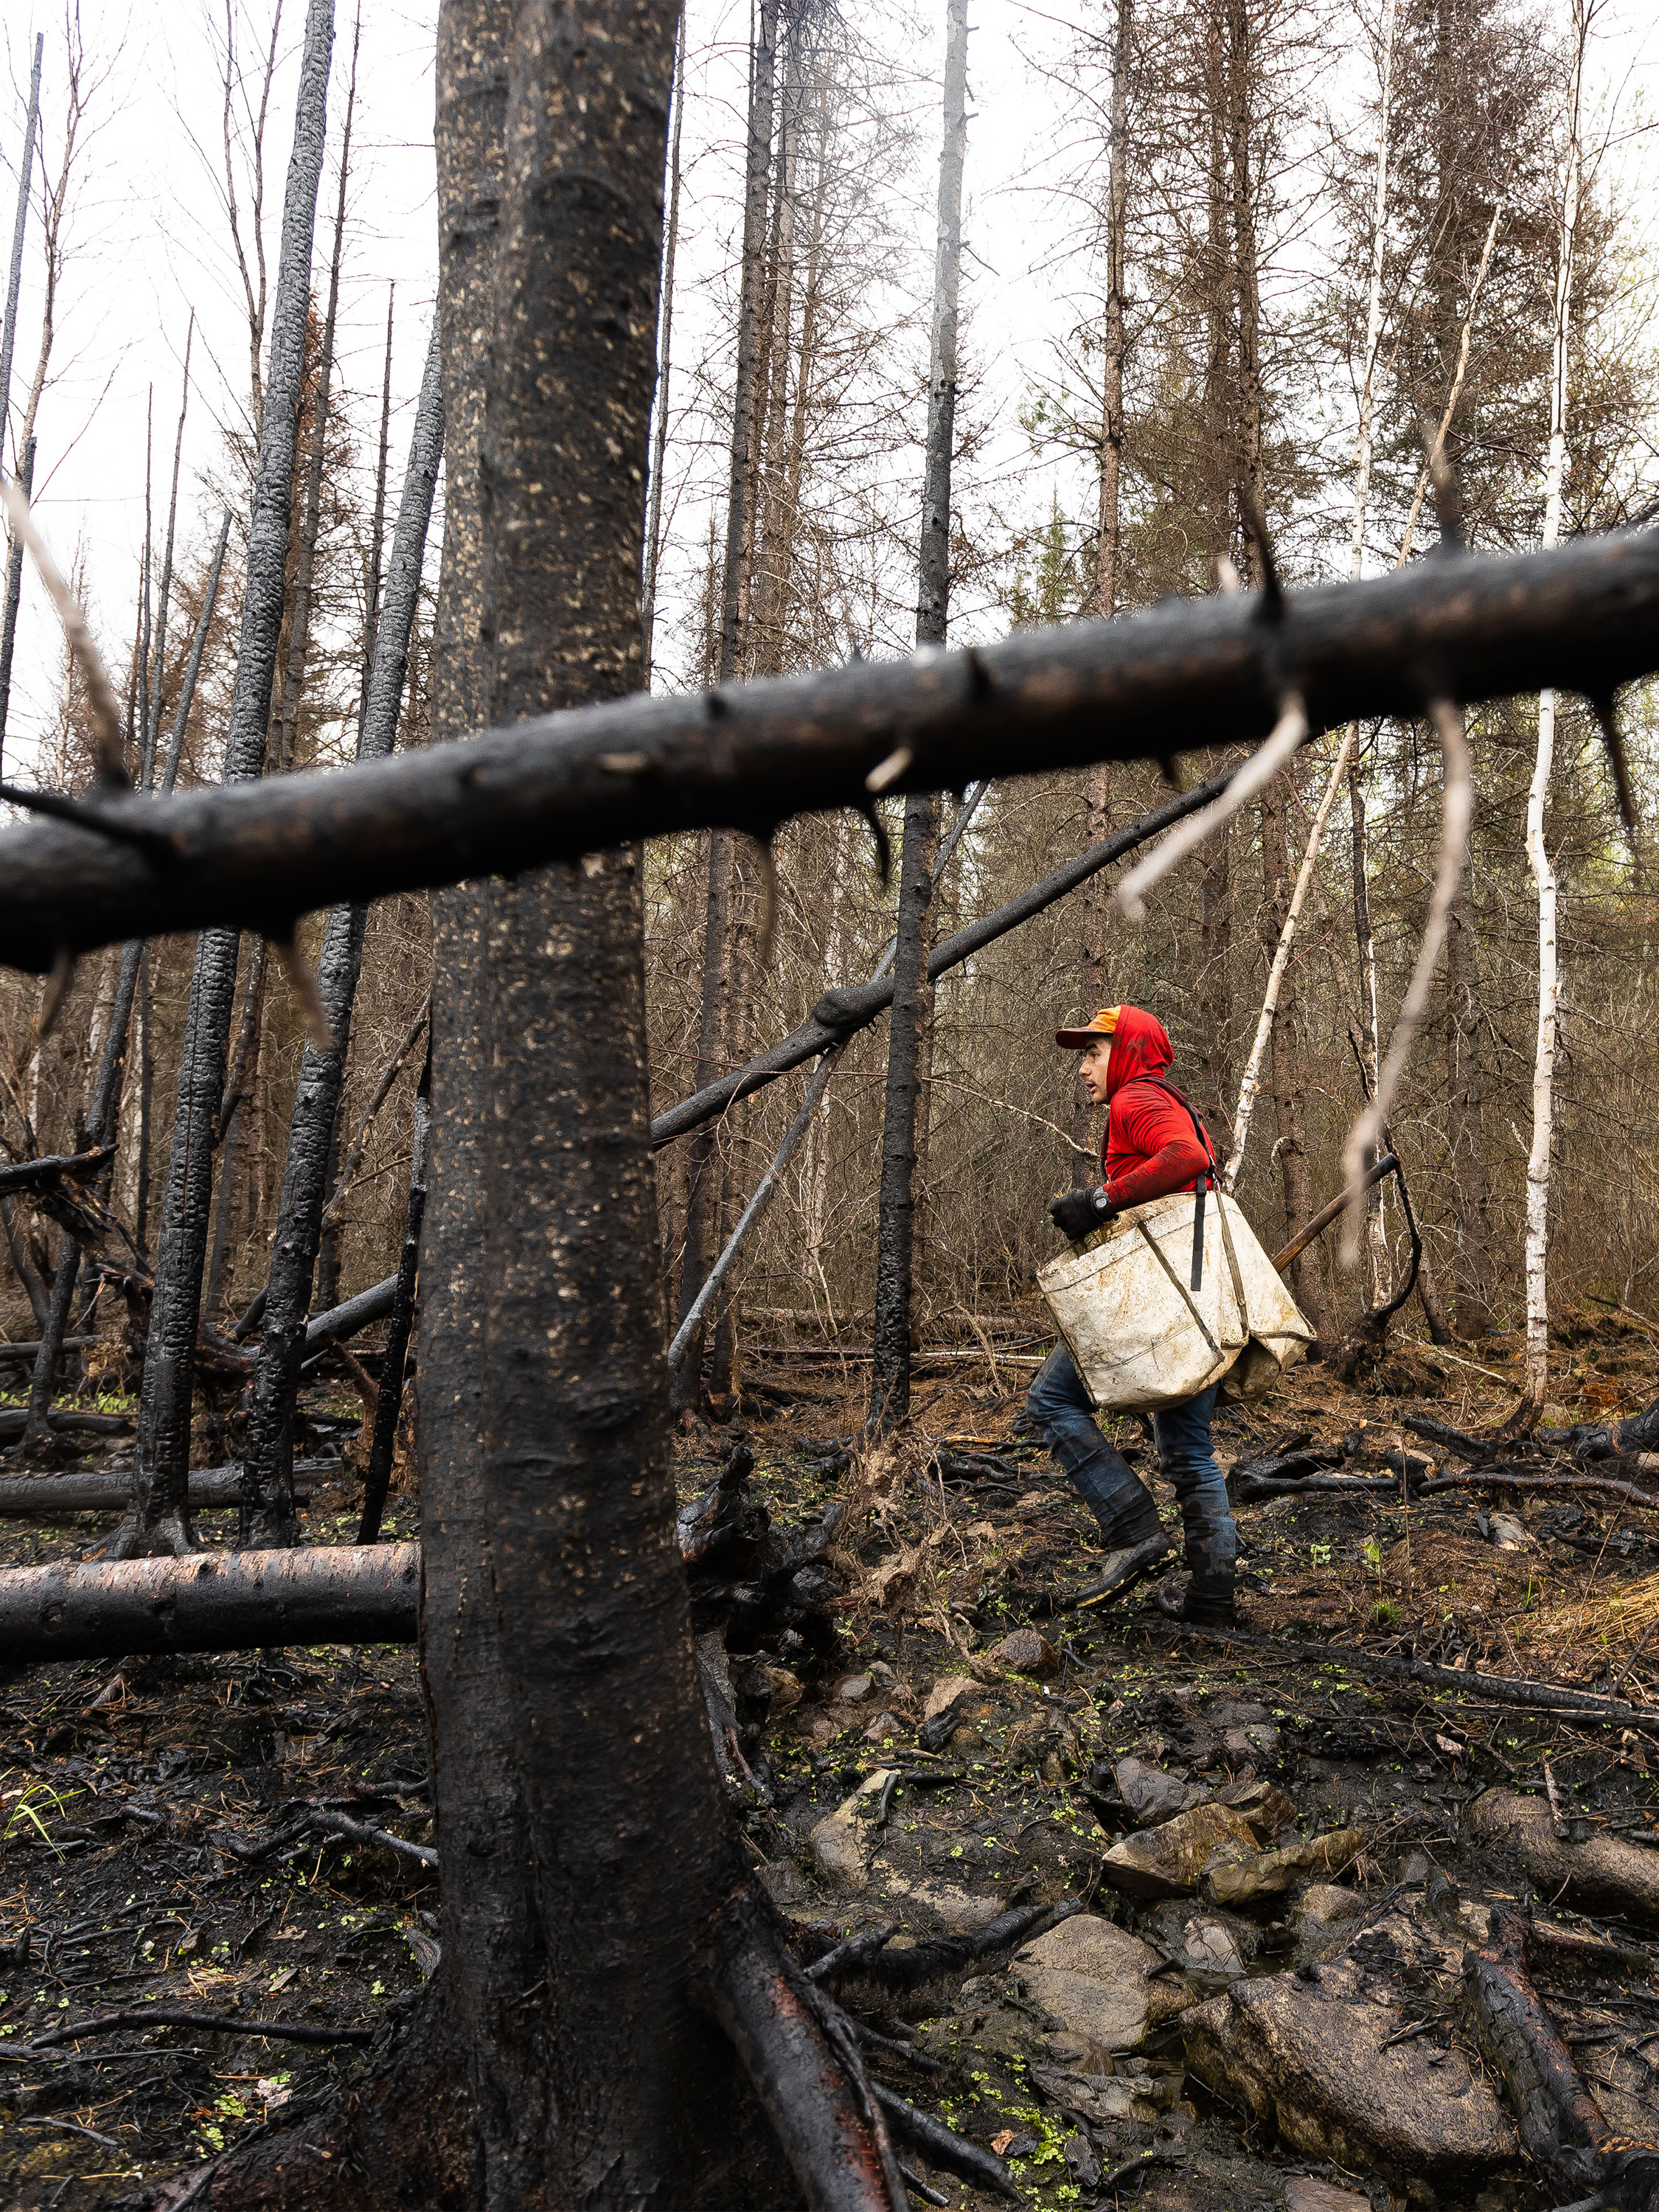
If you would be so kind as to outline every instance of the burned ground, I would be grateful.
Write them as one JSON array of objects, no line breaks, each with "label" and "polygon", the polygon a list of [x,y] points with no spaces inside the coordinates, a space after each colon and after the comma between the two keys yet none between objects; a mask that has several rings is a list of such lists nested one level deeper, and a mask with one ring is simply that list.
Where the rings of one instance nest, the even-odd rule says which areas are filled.
[{"label": "burned ground", "polygon": [[[850,1450],[858,1378],[816,1357],[811,1404],[780,1405],[805,1365],[780,1346],[749,1434],[757,1464],[745,1496],[781,1532],[811,1528],[839,1504],[813,1595],[826,1626],[727,1632],[732,1693],[750,1777],[733,1787],[753,1857],[808,1962],[851,1936],[896,1923],[884,1953],[827,1983],[862,2026],[874,2077],[1006,2159],[1028,2202],[1044,2208],[1135,2200],[1164,2212],[1225,2207],[1543,2206],[1557,2197],[1528,2162],[1473,2027],[1464,1966],[1507,1910],[1536,1908],[1536,1987],[1613,2128],[1637,2138],[1659,2134],[1659,1984],[1649,1969],[1659,1893],[1659,1729],[1588,1723],[1364,1674],[1348,1654],[1363,1648],[1647,1702],[1659,1515],[1583,1493],[1308,1494],[1242,1506],[1244,1642],[1198,1639],[1139,1600],[1107,1613],[1066,1609],[1096,1553],[1091,1522],[1042,1450],[1018,1431],[1018,1373],[955,1365],[921,1389],[915,1440],[866,1455]],[[202,2166],[222,2145],[321,2100],[396,2029],[442,1942],[435,1871],[381,1838],[428,1849],[425,1715],[412,1651],[331,1649],[30,1668],[0,1686],[0,2203],[52,2212],[116,2202],[140,2179]],[[1266,1407],[1220,1418],[1223,1457],[1255,1458],[1304,1429],[1364,1474],[1413,1443],[1407,1413],[1477,1427],[1504,1405],[1511,1346],[1491,1339],[1474,1355],[1399,1352],[1371,1386],[1345,1390],[1309,1369]],[[1646,1331],[1617,1316],[1583,1316],[1565,1330],[1559,1413],[1588,1420],[1633,1413],[1659,1394],[1659,1358]],[[904,1953],[1009,1910],[1082,1906],[954,1971],[907,1976]],[[107,1519],[9,1528],[14,1565],[83,1550]],[[48,2045],[52,2031],[131,2008],[180,2008],[231,2025],[110,2027]],[[687,1435],[680,1490],[690,1500],[720,1472],[727,1432]],[[941,2202],[994,2203],[902,2139],[902,2154]],[[356,1494],[342,1482],[313,1498],[313,1539],[349,1536]],[[258,2020],[359,2039],[319,2045],[266,2039]],[[1120,1439],[1151,1463],[1139,1423]],[[413,1527],[406,1496],[388,1533]]]}]

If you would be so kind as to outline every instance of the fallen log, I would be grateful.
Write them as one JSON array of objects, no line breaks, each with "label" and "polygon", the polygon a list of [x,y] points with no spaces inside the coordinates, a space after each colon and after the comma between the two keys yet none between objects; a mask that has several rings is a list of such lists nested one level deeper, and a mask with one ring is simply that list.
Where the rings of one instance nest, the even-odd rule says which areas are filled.
[{"label": "fallen log", "polygon": [[[79,1510],[124,1510],[131,1495],[130,1476],[115,1470],[52,1475],[0,1477],[0,1516],[33,1517]],[[241,1468],[234,1463],[191,1473],[189,1497],[192,1510],[234,1506],[241,1498]],[[295,1476],[337,1470],[337,1460],[313,1459],[295,1463]],[[296,1489],[296,1495],[309,1497],[309,1486]]]},{"label": "fallen log", "polygon": [[[133,1427],[137,1414],[103,1414],[65,1409],[52,1409],[46,1418],[53,1431],[108,1436],[124,1435]],[[0,1411],[0,1442],[9,1442],[21,1437],[25,1432],[27,1416],[25,1409]]]},{"label": "fallen log", "polygon": [[228,1650],[289,1644],[412,1642],[416,1638],[421,1571],[419,1545],[408,1543],[192,1555],[109,1563],[68,1562],[0,1573],[0,1664],[170,1651]]},{"label": "fallen log", "polygon": [[1300,1231],[1272,1258],[1271,1265],[1281,1273],[1322,1232],[1340,1216],[1349,1204],[1399,1168],[1398,1158],[1391,1152],[1378,1158],[1357,1184],[1340,1192],[1307,1222]]},{"label": "fallen log", "polygon": [[[20,1362],[32,1365],[38,1356],[40,1347],[39,1340],[0,1343],[0,1360]],[[66,1336],[61,1340],[60,1350],[67,1352],[88,1349],[98,1340],[95,1337],[82,1336]]]},{"label": "fallen log", "polygon": [[1471,704],[1553,685],[1606,699],[1659,659],[1659,532],[1626,530],[1522,556],[1439,555],[1384,577],[1296,592],[1269,623],[1256,594],[1217,594],[1120,617],[1015,634],[993,645],[678,695],[635,696],[516,722],[462,745],[415,747],[382,762],[201,788],[167,798],[98,796],[76,821],[46,819],[0,832],[0,959],[38,975],[106,943],[226,924],[260,930],[329,905],[523,870],[661,835],[720,824],[767,835],[793,815],[867,803],[872,775],[886,793],[954,787],[992,775],[1044,773],[1107,759],[1168,757],[1211,744],[1218,729],[1252,744],[1277,724],[1287,683],[1301,693],[1310,736],[1353,719],[1421,714],[1427,688]]},{"label": "fallen log", "polygon": [[1549,1474],[1520,1470],[1505,1464],[1484,1463],[1468,1471],[1439,1476],[1422,1483],[1417,1494],[1426,1497],[1451,1489],[1475,1487],[1500,1487],[1548,1493],[1587,1492],[1615,1497],[1642,1508],[1659,1510],[1659,1494],[1613,1477],[1577,1474]]},{"label": "fallen log", "polygon": [[392,1313],[399,1279],[395,1273],[336,1307],[312,1318],[307,1324],[304,1348],[307,1355],[319,1355],[329,1344],[343,1340]]},{"label": "fallen log", "polygon": [[1659,1920],[1659,1857],[1650,1847],[1593,1831],[1579,1840],[1571,1840],[1575,1825],[1570,1812],[1565,1820],[1566,1840],[1557,1832],[1555,1812],[1545,1797],[1533,1797],[1500,1788],[1486,1790],[1468,1808],[1470,1832],[1481,1842],[1501,1845],[1505,1862],[1522,1868],[1543,1898],[1565,1897],[1583,1910],[1624,1914],[1652,1923]]},{"label": "fallen log", "polygon": [[[896,986],[892,973],[879,973],[865,984],[836,986],[821,995],[804,1024],[760,1054],[653,1118],[649,1130],[653,1147],[659,1147],[709,1121],[783,1073],[840,1046],[872,1023],[891,1004]],[[939,942],[927,957],[927,975],[931,984],[1003,935],[1009,933],[1152,837],[1199,811],[1224,792],[1236,770],[1230,768],[1183,793],[1173,796],[990,914],[980,917]]]}]

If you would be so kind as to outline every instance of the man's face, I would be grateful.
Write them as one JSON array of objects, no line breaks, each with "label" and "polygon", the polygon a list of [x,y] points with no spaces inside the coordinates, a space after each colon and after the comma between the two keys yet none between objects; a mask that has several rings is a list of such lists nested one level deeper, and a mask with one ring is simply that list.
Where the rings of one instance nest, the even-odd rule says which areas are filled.
[{"label": "man's face", "polygon": [[1107,1079],[1112,1039],[1103,1036],[1085,1048],[1081,1055],[1079,1074],[1084,1087],[1090,1099],[1097,1105],[1105,1104],[1108,1097]]}]

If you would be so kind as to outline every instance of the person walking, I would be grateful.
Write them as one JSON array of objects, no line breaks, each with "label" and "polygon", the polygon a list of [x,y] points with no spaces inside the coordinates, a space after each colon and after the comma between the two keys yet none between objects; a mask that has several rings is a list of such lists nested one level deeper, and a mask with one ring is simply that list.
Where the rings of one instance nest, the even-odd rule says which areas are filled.
[{"label": "person walking", "polygon": [[[1213,1148],[1195,1111],[1164,1074],[1174,1059],[1169,1036],[1154,1016],[1132,1005],[1102,1009],[1085,1025],[1057,1030],[1056,1045],[1081,1053],[1080,1078],[1090,1099],[1108,1108],[1102,1146],[1103,1182],[1097,1187],[1067,1192],[1051,1201],[1049,1214],[1060,1232],[1075,1243],[1124,1210],[1196,1185],[1218,1171]],[[1096,1515],[1108,1554],[1102,1570],[1080,1589],[1075,1602],[1090,1606],[1124,1594],[1158,1567],[1174,1550],[1147,1486],[1097,1426],[1091,1397],[1063,1344],[1051,1354],[1029,1388],[1025,1413]],[[1210,1434],[1218,1384],[1152,1416],[1160,1471],[1172,1484],[1182,1510],[1188,1583],[1184,1592],[1156,1594],[1160,1611],[1200,1626],[1234,1626],[1237,1533]]]}]

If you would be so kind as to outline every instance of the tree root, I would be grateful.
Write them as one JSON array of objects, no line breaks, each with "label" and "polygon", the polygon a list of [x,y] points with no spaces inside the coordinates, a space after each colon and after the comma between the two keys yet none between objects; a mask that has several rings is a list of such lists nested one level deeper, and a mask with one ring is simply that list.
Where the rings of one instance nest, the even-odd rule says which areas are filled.
[{"label": "tree root", "polygon": [[1592,2192],[1584,2202],[1626,2212],[1650,2212],[1659,2199],[1659,2146],[1615,2135],[1580,2075],[1532,1985],[1527,1963],[1530,1922],[1507,1913],[1495,1918],[1487,1946],[1464,1954],[1464,1990],[1477,2040],[1487,2062],[1502,2080],[1516,2114],[1524,2147],[1554,2186]]},{"label": "tree root", "polygon": [[884,1948],[896,1929],[893,1923],[848,1940],[805,1970],[814,1983],[843,1980],[855,1975],[891,1991],[910,1990],[933,1980],[960,1975],[968,1965],[1033,1937],[1085,1909],[1078,1899],[1066,1899],[1054,1905],[1017,1908],[997,1917],[975,1931],[931,1938],[895,1953]]},{"label": "tree root", "polygon": [[813,2212],[902,2212],[907,2200],[882,2111],[849,2026],[832,2001],[814,1987],[788,1953],[774,1916],[750,1892],[740,1891],[727,1903],[714,1931],[697,1993],[704,2007],[728,2035]]}]

